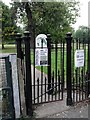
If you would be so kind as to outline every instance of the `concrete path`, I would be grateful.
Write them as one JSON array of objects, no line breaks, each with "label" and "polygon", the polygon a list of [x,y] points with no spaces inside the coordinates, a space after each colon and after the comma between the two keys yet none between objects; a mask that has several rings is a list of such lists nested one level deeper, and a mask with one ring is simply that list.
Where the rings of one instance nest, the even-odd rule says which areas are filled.
[{"label": "concrete path", "polygon": [[47,103],[37,106],[35,110],[36,116],[36,118],[44,118],[50,116],[59,112],[61,112],[69,109],[71,107],[67,106],[66,105],[66,93],[64,93],[64,97],[62,101],[51,102]]},{"label": "concrete path", "polygon": [[45,104],[41,105],[40,106],[36,108],[35,112],[36,114],[36,118],[89,118],[90,120],[90,112],[89,114],[90,110],[90,103],[86,102],[87,101],[83,102],[82,102],[78,104],[75,106],[66,106],[66,102],[65,99],[62,101],[61,101],[50,103]]},{"label": "concrete path", "polygon": [[47,118],[89,118],[89,114],[88,116],[89,112],[89,108],[88,104],[84,103],[80,103],[79,105],[71,107],[68,109],[61,112],[59,112],[55,114],[47,116]]}]

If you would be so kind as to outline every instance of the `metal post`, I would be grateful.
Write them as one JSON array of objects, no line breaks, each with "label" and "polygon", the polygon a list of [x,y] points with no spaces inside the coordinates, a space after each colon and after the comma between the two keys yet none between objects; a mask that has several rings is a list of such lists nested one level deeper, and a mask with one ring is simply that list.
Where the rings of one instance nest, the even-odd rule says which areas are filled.
[{"label": "metal post", "polygon": [[17,49],[17,58],[20,58],[21,60],[22,56],[22,52],[21,45],[22,40],[21,35],[20,33],[17,33],[16,36]]},{"label": "metal post", "polygon": [[70,33],[65,34],[68,36],[66,36],[67,48],[67,73],[66,71],[67,75],[66,74],[67,77],[67,105],[72,105],[72,87],[71,74],[71,43],[72,39],[71,35],[73,34]]},{"label": "metal post", "polygon": [[25,93],[27,94],[25,95],[26,97],[26,112],[28,116],[32,116],[33,115],[32,106],[32,87],[31,74],[31,63],[30,50],[30,37],[29,36],[30,34],[27,30],[25,33],[24,31],[25,38],[24,36],[25,48],[25,57],[26,71],[26,79],[25,77],[26,81],[26,90],[25,88],[26,92]]},{"label": "metal post", "polygon": [[49,34],[47,34],[47,41],[48,53],[48,92],[49,90],[48,94],[51,94],[51,89],[50,91],[51,87],[51,35]]}]

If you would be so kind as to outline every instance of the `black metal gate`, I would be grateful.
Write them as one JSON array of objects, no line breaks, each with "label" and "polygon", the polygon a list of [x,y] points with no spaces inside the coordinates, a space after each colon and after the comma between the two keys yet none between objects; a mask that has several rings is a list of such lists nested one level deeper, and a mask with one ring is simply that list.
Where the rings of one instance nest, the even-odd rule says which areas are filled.
[{"label": "black metal gate", "polygon": [[[35,41],[34,42],[34,48],[31,47],[31,42],[32,42],[30,38],[29,33],[25,33],[23,39],[18,33],[17,38],[17,59],[18,57],[21,61],[20,66],[21,64],[21,70],[23,75],[24,85],[23,84],[24,88],[25,97],[26,111],[27,115],[32,115],[32,104],[38,104],[43,103],[56,101],[61,100],[63,100],[64,92],[66,89],[67,93],[67,105],[71,105],[74,103],[75,103],[88,99],[88,98],[90,91],[90,43],[88,39],[88,42],[84,42],[85,37],[83,40],[84,41],[78,40],[74,40],[71,35],[71,33],[68,33],[66,37],[66,42],[65,40],[61,40],[60,42],[57,41],[53,43],[52,44],[50,35],[47,35],[47,39],[48,59],[48,65],[46,66],[37,66],[35,65],[36,53],[35,55],[36,50]],[[75,54],[76,50],[83,50],[84,52],[84,65],[81,67],[76,67],[75,64]],[[43,47],[44,46],[37,48],[39,49],[46,49]],[[43,41],[42,39],[42,43],[43,45]]]},{"label": "black metal gate", "polygon": [[[46,48],[42,46],[43,47],[36,48],[35,44],[34,45],[34,49],[31,51],[32,61],[33,59],[32,64],[32,74],[33,72],[32,79],[32,98],[33,104],[36,104],[49,102],[61,100],[63,100],[63,95],[64,79],[64,43],[61,42],[59,45],[56,43],[52,45],[54,46],[51,46],[51,39],[50,35],[47,35],[47,40],[48,56],[48,65],[46,66],[35,66],[35,61],[36,57],[35,52],[36,49],[46,49]],[[42,39],[42,43],[43,45],[43,41]],[[33,42],[35,43],[35,41]]]},{"label": "black metal gate", "polygon": [[27,78],[26,78],[28,75],[28,79],[29,83],[30,81],[32,82],[28,84],[31,84],[32,90],[32,104],[36,104],[50,102],[54,101],[63,100],[63,94],[65,70],[64,71],[65,66],[64,61],[64,54],[66,54],[66,51],[64,47],[64,42],[60,41],[62,42],[60,44],[56,43],[54,43],[52,47],[51,43],[51,39],[50,35],[47,35],[47,40],[48,58],[48,65],[46,66],[36,66],[35,63],[36,56],[35,53],[36,49],[45,49],[45,47],[42,47],[36,48],[35,44],[35,40],[34,43],[34,48],[30,48],[29,34],[24,34],[27,35],[23,38],[22,39],[20,35],[17,35],[17,57],[21,59],[22,65],[23,67],[24,65],[23,73],[24,77],[25,93],[26,91],[26,82]]}]

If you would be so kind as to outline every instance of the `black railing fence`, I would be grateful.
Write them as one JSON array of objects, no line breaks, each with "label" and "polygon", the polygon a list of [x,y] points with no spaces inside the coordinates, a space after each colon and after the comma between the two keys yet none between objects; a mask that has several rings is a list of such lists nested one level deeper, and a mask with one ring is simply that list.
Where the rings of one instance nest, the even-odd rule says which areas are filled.
[{"label": "black railing fence", "polygon": [[[84,39],[81,43],[79,39],[75,40],[72,38],[72,34],[70,33],[69,32],[66,36],[66,42],[62,40],[61,41],[60,43],[57,43],[57,40],[53,45],[51,42],[51,37],[48,33],[47,36],[47,47],[43,46],[43,40],[41,40],[41,46],[37,48],[36,46],[36,42],[34,39],[34,48],[31,48],[31,38],[29,33],[25,31],[24,37],[20,37],[22,36],[18,34],[16,39],[17,43],[17,59],[20,59],[19,64],[20,62],[23,79],[23,84],[25,100],[26,110],[26,114],[28,115],[32,115],[32,106],[33,104],[37,104],[62,100],[64,96],[64,92],[68,93],[67,94],[67,105],[71,105],[73,104],[87,99],[89,95],[90,91],[90,43],[88,40],[88,43],[84,42]],[[44,60],[47,60],[45,61],[40,63],[41,65],[36,65],[36,61],[38,64],[38,59],[42,59],[36,56],[38,56],[40,51],[44,51],[42,50],[47,50],[47,56],[44,56]],[[43,66],[42,66],[43,63],[47,64]]]},{"label": "black railing fence", "polygon": [[[72,49],[71,49],[71,82],[72,84],[71,85],[72,86],[72,94],[71,95],[72,95],[72,99],[74,103],[76,102],[77,103],[77,102],[83,101],[83,100],[86,100],[88,97],[90,92],[90,79],[89,78],[90,78],[90,74],[89,74],[90,73],[90,70],[89,70],[90,69],[89,66],[90,66],[90,61],[89,61],[90,58],[89,59],[90,55],[89,55],[90,54],[90,45],[89,42],[88,43],[85,43],[85,39],[83,40],[83,42],[80,42],[80,39],[74,40],[73,38],[71,44]],[[79,57],[79,58],[77,58],[77,60],[76,60],[78,62],[78,60],[82,62],[84,62],[82,67],[82,66],[81,67],[79,66],[81,63],[80,62],[78,66],[75,66],[75,57]],[[79,55],[79,56],[75,56],[75,52],[77,50],[77,52],[80,52],[79,54],[77,53],[77,55]],[[79,50],[81,50],[81,52]],[[83,52],[82,54],[81,52]],[[80,58],[81,60],[79,60]],[[80,57],[81,56],[81,57]],[[78,64],[78,63],[77,63]]]}]

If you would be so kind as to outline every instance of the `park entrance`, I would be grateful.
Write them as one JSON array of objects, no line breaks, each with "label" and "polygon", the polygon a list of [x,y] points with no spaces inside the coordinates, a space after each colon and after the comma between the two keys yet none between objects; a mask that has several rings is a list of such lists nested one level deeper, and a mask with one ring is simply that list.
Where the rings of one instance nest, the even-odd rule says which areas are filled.
[{"label": "park entrance", "polygon": [[[65,39],[60,41],[61,42],[56,41],[52,43],[51,37],[48,33],[46,40],[47,40],[47,46],[43,45],[44,40],[42,38],[41,41],[41,46],[37,47],[36,45],[36,41],[34,41],[34,47],[32,47],[30,38],[29,33],[25,33],[25,36],[22,38],[20,34],[17,34],[17,39],[16,37],[17,45],[17,59],[18,69],[19,83],[21,83],[20,88],[24,87],[23,88],[23,92],[25,99],[26,108],[26,112],[28,115],[32,115],[32,105],[38,104],[63,100],[64,94],[64,92],[67,96],[66,101],[68,106],[78,102],[88,99],[88,98],[90,91],[90,45],[89,40],[86,42],[79,40],[75,40],[72,38],[70,33],[68,33]],[[22,91],[19,93],[22,94]],[[23,80],[23,85],[22,83]]]}]

